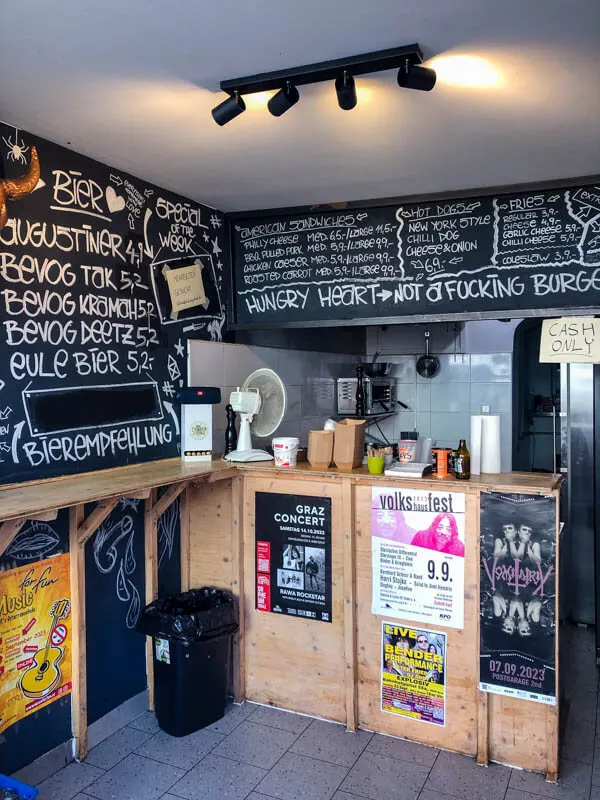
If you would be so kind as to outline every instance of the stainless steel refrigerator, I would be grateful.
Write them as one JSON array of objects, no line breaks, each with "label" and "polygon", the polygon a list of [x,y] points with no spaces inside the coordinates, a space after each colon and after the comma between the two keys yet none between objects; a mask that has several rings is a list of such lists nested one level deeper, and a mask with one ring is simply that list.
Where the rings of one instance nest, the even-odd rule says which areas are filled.
[{"label": "stainless steel refrigerator", "polygon": [[[600,487],[600,476],[596,476],[594,453],[595,449],[594,417],[595,413],[595,398],[599,393],[595,389],[597,367],[592,364],[560,364],[560,410],[557,414],[557,445],[560,449],[559,467],[563,477],[563,485],[561,493],[561,521],[565,524],[560,538],[561,558],[560,600],[561,616],[580,623],[595,624],[598,599],[596,595],[596,575],[597,571],[595,547],[596,507],[596,486]],[[600,640],[597,627],[597,656],[600,655]]]}]

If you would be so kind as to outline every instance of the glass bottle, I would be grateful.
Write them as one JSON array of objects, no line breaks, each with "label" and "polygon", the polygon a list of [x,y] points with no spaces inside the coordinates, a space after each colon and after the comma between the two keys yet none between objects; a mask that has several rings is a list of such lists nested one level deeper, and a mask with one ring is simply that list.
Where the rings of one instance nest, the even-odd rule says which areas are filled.
[{"label": "glass bottle", "polygon": [[455,478],[461,480],[469,480],[471,476],[470,473],[470,453],[466,444],[466,440],[461,439],[455,456],[454,462]]}]

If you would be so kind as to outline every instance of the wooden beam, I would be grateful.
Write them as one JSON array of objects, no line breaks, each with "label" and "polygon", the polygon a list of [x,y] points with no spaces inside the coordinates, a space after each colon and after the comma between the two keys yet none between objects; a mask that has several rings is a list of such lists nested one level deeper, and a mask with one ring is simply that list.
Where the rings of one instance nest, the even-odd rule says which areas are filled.
[{"label": "wooden beam", "polygon": [[[487,692],[478,689],[477,702],[477,746],[476,759],[478,764],[488,767],[489,761],[489,698]],[[476,634],[477,640],[474,655],[473,672],[477,687],[479,682],[480,668],[480,649],[481,633],[480,629],[481,619],[480,614],[476,613]],[[481,493],[477,493],[477,512],[475,516],[476,540],[476,561],[477,565],[481,564],[480,547],[480,517]],[[477,589],[476,598],[480,598],[480,569],[478,565],[476,583]]]},{"label": "wooden beam", "polygon": [[88,749],[87,704],[86,641],[85,564],[85,547],[79,540],[79,533],[84,514],[84,505],[77,505],[69,509],[70,571],[71,584],[72,670],[72,690],[71,701],[72,729],[75,742],[75,756],[80,761],[86,757]]},{"label": "wooden beam", "polygon": [[191,559],[190,540],[190,498],[191,486],[188,484],[181,496],[180,505],[180,561],[181,583],[181,591],[186,592],[191,588],[190,583],[190,563]]},{"label": "wooden beam", "polygon": [[245,615],[244,592],[244,490],[245,480],[239,475],[231,481],[232,497],[232,546],[231,550],[232,572],[232,589],[237,609],[239,629],[233,640],[233,691],[235,703],[242,703],[245,699]]},{"label": "wooden beam", "polygon": [[10,520],[5,522],[0,525],[0,555],[2,555],[19,532],[26,520],[25,518],[20,518],[18,519]]},{"label": "wooden beam", "polygon": [[228,479],[235,479],[239,475],[239,471],[237,467],[233,467],[231,468],[222,470],[218,472],[210,472],[206,479],[208,483],[213,483],[221,480]]},{"label": "wooden beam", "polygon": [[554,783],[558,783],[559,763],[558,753],[559,749],[559,717],[558,696],[556,706],[548,706],[547,729],[547,758],[546,781]]},{"label": "wooden beam", "polygon": [[354,488],[350,479],[344,479],[342,486],[342,496],[343,562],[344,624],[345,689],[346,719],[346,726],[348,731],[356,731],[358,726],[357,636],[356,603],[356,566],[354,532],[355,524]]},{"label": "wooden beam", "polygon": [[[145,599],[146,605],[155,600],[158,595],[157,521],[158,517],[154,512],[157,490],[153,489],[150,496],[145,502],[144,524],[145,538]],[[149,706],[149,710],[154,710],[154,681],[153,658],[153,637],[146,636],[146,668]]]},{"label": "wooden beam", "polygon": [[478,694],[477,717],[477,763],[484,766],[488,766],[489,762],[489,708],[488,693],[479,689]]},{"label": "wooden beam", "polygon": [[157,520],[165,511],[185,489],[189,482],[182,482],[170,485],[157,501],[153,505],[151,511],[154,520]]},{"label": "wooden beam", "polygon": [[119,498],[114,497],[99,501],[95,508],[85,521],[82,522],[79,527],[79,544],[83,545],[90,538],[109,515],[116,506]]},{"label": "wooden beam", "polygon": [[[554,783],[558,782],[559,764],[560,689],[559,675],[560,671],[559,646],[560,626],[556,624],[555,633],[555,687],[556,705],[547,707],[547,757],[546,780]],[[555,497],[556,531],[556,550],[555,554],[557,574],[560,566],[560,492],[556,489],[553,493]],[[559,593],[559,575],[556,574],[556,591],[554,612],[556,620],[559,620],[559,604],[560,600]]]},{"label": "wooden beam", "polygon": [[124,497],[134,499],[147,499],[150,495],[151,489],[149,488],[139,490],[135,491],[130,491],[122,495]]},{"label": "wooden beam", "polygon": [[35,521],[43,521],[48,522],[56,520],[58,515],[58,509],[53,509],[51,510],[38,512],[27,518]]}]

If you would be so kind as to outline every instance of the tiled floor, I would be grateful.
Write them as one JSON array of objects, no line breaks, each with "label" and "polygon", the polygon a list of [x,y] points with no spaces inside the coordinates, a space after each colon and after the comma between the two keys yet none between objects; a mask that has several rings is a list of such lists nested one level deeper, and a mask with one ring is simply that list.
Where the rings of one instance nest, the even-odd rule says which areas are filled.
[{"label": "tiled floor", "polygon": [[593,630],[571,628],[563,635],[561,650],[569,655],[563,686],[566,697],[560,784],[547,784],[542,776],[494,764],[483,769],[470,758],[363,731],[351,735],[341,726],[247,703],[230,707],[223,720],[186,738],[173,738],[160,731],[152,714],[148,712],[94,748],[84,764],[70,764],[39,784],[40,800],[286,800],[492,800],[572,800],[600,800],[600,739],[596,745],[598,710],[598,678],[595,665]]}]

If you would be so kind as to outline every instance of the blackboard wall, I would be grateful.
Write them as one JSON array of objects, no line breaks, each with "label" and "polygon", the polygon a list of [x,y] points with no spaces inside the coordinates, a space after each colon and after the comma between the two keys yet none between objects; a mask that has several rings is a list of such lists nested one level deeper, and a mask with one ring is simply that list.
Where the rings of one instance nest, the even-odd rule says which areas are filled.
[{"label": "blackboard wall", "polygon": [[[18,177],[28,170],[33,145],[37,148],[41,166],[40,187],[22,199],[7,202],[8,221],[0,231],[0,483],[34,479],[178,455],[178,423],[172,400],[186,379],[186,338],[223,339],[228,266],[223,215],[9,126],[0,124],[0,137],[19,144],[20,151],[0,145],[0,179]],[[133,630],[144,602],[144,501],[124,498],[86,544],[86,589],[88,722],[92,723],[146,688],[144,637]],[[71,737],[71,701],[69,695],[7,729],[0,739],[0,771],[10,774]],[[27,523],[0,560],[0,570],[68,551],[68,511],[63,509],[52,523]],[[187,265],[200,258],[208,306],[183,312],[173,321],[162,268]],[[176,593],[180,590],[179,501],[162,515],[158,527],[160,594]],[[98,414],[110,412],[111,398],[133,413],[131,419],[92,427],[72,423],[82,405]],[[36,432],[36,419],[48,433]],[[92,394],[74,394],[83,388]],[[102,394],[105,386],[113,395]]]},{"label": "blackboard wall", "polygon": [[232,221],[235,323],[242,326],[263,325],[341,324],[353,320],[409,321],[415,319],[503,317],[503,313],[600,307],[600,185],[575,185],[571,188],[526,191],[361,208],[354,204],[343,210],[322,208],[303,212],[283,210],[251,215],[236,214]]},{"label": "blackboard wall", "polygon": [[[6,200],[7,220],[0,232],[0,482],[7,483],[146,461],[178,455],[178,421],[173,398],[186,378],[186,337],[219,340],[223,338],[229,267],[224,218],[222,214],[0,122],[0,181],[27,175],[34,147],[40,159],[40,179],[35,190],[20,199]],[[182,311],[174,320],[164,270],[186,266],[200,262],[208,305]]]}]

